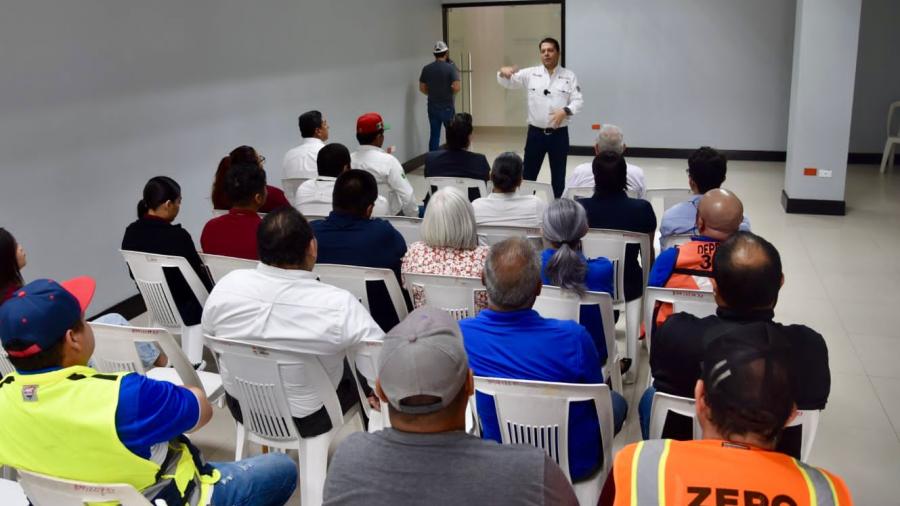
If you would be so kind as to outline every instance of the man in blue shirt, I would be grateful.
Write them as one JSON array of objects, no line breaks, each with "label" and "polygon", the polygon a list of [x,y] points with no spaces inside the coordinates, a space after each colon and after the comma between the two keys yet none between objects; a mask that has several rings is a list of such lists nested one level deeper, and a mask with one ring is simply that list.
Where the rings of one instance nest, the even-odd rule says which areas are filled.
[{"label": "man in blue shirt", "polygon": [[[692,191],[695,195],[689,200],[675,205],[664,212],[660,226],[661,242],[670,235],[696,233],[696,223],[697,209],[700,200],[704,194],[713,189],[719,188],[726,179],[727,159],[723,154],[710,147],[705,146],[696,150],[688,160],[688,168],[689,184]],[[750,222],[745,215],[740,227],[740,231],[750,231]]]},{"label": "man in blue shirt", "polygon": [[[371,217],[378,194],[378,188],[374,176],[365,170],[351,169],[339,175],[335,183],[332,199],[333,209],[326,219],[310,222],[318,245],[317,263],[383,268],[390,268],[401,283],[400,270],[402,257],[406,254],[407,246],[403,237],[388,221]],[[373,317],[383,330],[387,331],[399,322],[386,289],[381,282],[367,287]]]},{"label": "man in blue shirt", "polygon": [[[604,383],[601,367],[607,354],[605,348],[600,354],[586,329],[576,322],[543,318],[532,307],[541,290],[540,259],[530,243],[522,238],[511,238],[492,246],[485,265],[483,279],[488,294],[489,306],[475,317],[460,322],[470,366],[476,376],[587,384]],[[602,449],[596,411],[591,400],[572,404],[569,419],[569,456],[570,474],[574,482],[588,478],[602,466]],[[478,394],[476,400],[484,438],[500,441],[500,434],[492,399]],[[614,431],[618,432],[623,424],[628,404],[620,394],[612,392]]]}]

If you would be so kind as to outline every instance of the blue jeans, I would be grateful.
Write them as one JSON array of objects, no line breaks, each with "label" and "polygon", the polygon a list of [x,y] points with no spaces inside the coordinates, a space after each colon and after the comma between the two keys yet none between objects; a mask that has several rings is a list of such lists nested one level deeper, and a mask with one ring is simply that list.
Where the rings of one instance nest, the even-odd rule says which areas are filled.
[{"label": "blue jeans", "polygon": [[642,437],[645,440],[649,439],[650,422],[653,397],[656,391],[656,390],[652,385],[647,387],[639,402],[638,411]]},{"label": "blue jeans", "polygon": [[438,105],[428,104],[428,115],[430,126],[429,151],[434,151],[438,149],[440,145],[440,140],[441,126],[446,127],[455,115],[455,110],[453,105]]},{"label": "blue jeans", "polygon": [[287,502],[295,490],[297,481],[297,464],[291,457],[280,453],[271,453],[248,458],[237,462],[217,463],[211,462],[210,465],[219,470],[222,478],[214,485],[211,506],[282,506]]}]

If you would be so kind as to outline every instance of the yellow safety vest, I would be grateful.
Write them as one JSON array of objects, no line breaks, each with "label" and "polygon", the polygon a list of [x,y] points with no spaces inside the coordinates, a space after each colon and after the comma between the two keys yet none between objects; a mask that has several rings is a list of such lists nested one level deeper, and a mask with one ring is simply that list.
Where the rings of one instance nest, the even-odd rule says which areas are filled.
[{"label": "yellow safety vest", "polygon": [[[128,373],[101,374],[86,366],[74,366],[49,372],[29,375],[9,374],[0,381],[0,464],[60,478],[96,483],[123,483],[132,485],[152,502],[156,498],[165,498],[170,505],[173,499],[189,506],[207,505],[212,494],[212,486],[219,478],[219,473],[205,464],[183,436],[169,442],[168,454],[162,466],[131,452],[120,440],[116,429],[115,418],[122,378]],[[206,468],[207,473],[201,473],[200,468]]]}]

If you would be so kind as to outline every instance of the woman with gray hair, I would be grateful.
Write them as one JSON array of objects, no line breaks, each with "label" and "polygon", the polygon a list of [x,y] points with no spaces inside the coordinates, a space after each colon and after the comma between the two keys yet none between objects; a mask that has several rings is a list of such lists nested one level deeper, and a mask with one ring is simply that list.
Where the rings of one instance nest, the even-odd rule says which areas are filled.
[{"label": "woman with gray hair", "polygon": [[545,204],[543,200],[533,195],[520,195],[518,191],[523,179],[523,160],[514,152],[504,152],[495,159],[491,172],[491,179],[493,186],[492,193],[482,198],[477,199],[472,203],[476,221],[478,225],[507,225],[531,227],[539,227]]},{"label": "woman with gray hair", "polygon": [[[421,226],[421,236],[423,240],[412,243],[402,261],[401,272],[475,278],[480,280],[488,251],[488,246],[479,246],[473,209],[467,197],[456,188],[446,187],[433,194],[425,213]],[[415,308],[425,304],[424,294],[419,290],[414,289],[412,294]],[[486,294],[480,292],[475,304],[480,308],[486,307]]]}]

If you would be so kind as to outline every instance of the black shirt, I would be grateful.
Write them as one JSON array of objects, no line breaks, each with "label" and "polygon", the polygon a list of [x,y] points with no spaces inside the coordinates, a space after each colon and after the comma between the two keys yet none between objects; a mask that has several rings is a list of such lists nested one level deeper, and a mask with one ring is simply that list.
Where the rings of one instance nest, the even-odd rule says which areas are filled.
[{"label": "black shirt", "polygon": [[[464,150],[450,149],[441,149],[427,153],[424,171],[425,177],[462,177],[487,181],[490,176],[490,166],[485,155]],[[469,200],[473,201],[481,196],[476,188],[469,188]],[[436,187],[431,189],[436,192]]]},{"label": "black shirt", "polygon": [[[161,219],[146,216],[132,223],[126,228],[121,247],[124,250],[183,257],[187,260],[197,274],[207,290],[212,290],[213,282],[200,258],[193,240],[188,232],[179,225],[175,225]],[[186,325],[195,325],[200,323],[202,308],[181,273],[176,269],[164,268],[164,274],[180,314]]]},{"label": "black shirt", "polygon": [[423,67],[420,76],[420,82],[426,84],[428,88],[428,102],[430,105],[445,106],[452,106],[454,98],[452,88],[452,83],[459,80],[459,74],[455,65],[451,62],[447,61],[436,60]]},{"label": "black shirt", "polygon": [[[629,198],[625,192],[621,191],[611,195],[601,195],[595,194],[592,198],[576,199],[585,208],[590,228],[618,230],[647,233],[652,238],[656,228],[656,218],[651,203],[645,200]],[[624,263],[624,291],[626,300],[631,301],[641,296],[643,288],[643,274],[638,259],[640,252],[640,247],[635,244],[626,246],[626,257]],[[649,259],[652,252],[644,252]]]}]

